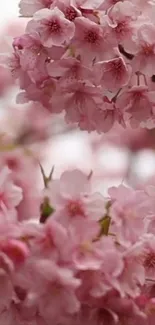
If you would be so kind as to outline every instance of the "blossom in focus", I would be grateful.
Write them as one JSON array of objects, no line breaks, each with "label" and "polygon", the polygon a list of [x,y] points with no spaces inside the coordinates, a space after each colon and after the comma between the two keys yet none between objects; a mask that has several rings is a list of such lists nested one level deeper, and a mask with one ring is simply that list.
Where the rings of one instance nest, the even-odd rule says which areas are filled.
[{"label": "blossom in focus", "polygon": [[47,47],[51,47],[53,45],[58,46],[67,45],[67,44],[74,35],[74,24],[66,19],[64,15],[58,8],[53,8],[55,9],[42,9],[35,14],[34,16],[34,20],[29,22],[27,28],[27,32],[34,32],[36,27],[36,29],[39,34],[42,44]]},{"label": "blossom in focus", "polygon": [[51,180],[48,184],[47,195],[45,189],[45,193],[49,198],[51,206],[55,209],[56,219],[58,218],[59,222],[63,222],[66,226],[71,222],[79,218],[91,220],[98,220],[104,215],[105,209],[105,203],[104,199],[101,194],[92,192],[89,177],[79,170],[74,170],[72,171],[64,172],[59,180]]}]

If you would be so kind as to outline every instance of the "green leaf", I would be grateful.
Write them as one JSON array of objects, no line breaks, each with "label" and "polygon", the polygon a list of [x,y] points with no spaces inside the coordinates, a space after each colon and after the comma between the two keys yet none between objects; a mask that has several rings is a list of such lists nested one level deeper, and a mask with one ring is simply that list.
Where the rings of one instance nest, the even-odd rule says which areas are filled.
[{"label": "green leaf", "polygon": [[42,203],[40,208],[41,212],[40,223],[45,223],[46,221],[54,212],[55,211],[53,207],[51,207],[49,203],[49,199],[47,198],[45,198],[43,203]]}]

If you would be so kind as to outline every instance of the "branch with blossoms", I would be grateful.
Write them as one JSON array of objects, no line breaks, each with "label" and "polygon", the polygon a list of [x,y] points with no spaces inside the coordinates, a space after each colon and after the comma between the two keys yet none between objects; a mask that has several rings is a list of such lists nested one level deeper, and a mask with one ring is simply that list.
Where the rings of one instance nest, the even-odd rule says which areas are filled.
[{"label": "branch with blossoms", "polygon": [[59,113],[64,111],[66,121],[70,123],[76,123],[82,130],[102,132],[108,132],[116,122],[125,127],[127,122],[136,128],[143,122],[147,125],[150,120],[154,120],[154,105],[155,101],[154,90],[154,73],[152,69],[154,61],[154,26],[150,18],[153,5],[149,2],[145,6],[138,2],[126,1],[122,2],[116,1],[115,5],[110,1],[99,1],[93,5],[93,1],[76,1],[72,3],[60,1],[43,1],[20,1],[20,12],[22,16],[33,17],[28,22],[25,34],[14,39],[13,46],[15,51],[9,60],[10,68],[15,78],[18,78],[22,92],[17,96],[20,103],[31,101],[42,103],[51,113]]},{"label": "branch with blossoms", "polygon": [[[153,325],[155,321],[155,184],[153,178],[147,183],[137,184],[133,188],[123,184],[109,188],[106,195],[95,189],[96,178],[104,181],[102,171],[96,174],[93,169],[87,173],[77,168],[66,170],[57,177],[54,166],[48,176],[42,165],[47,141],[60,131],[63,135],[71,130],[81,129],[93,134],[88,134],[94,156],[93,165],[98,170],[98,150],[103,143],[108,141],[129,149],[133,153],[143,148],[154,148],[155,96],[154,70],[155,46],[154,1],[138,0],[132,1],[100,0],[21,0],[19,4],[20,16],[28,18],[25,33],[14,38],[11,52],[0,57],[0,68],[3,79],[0,83],[0,95],[4,100],[5,92],[13,88],[18,89],[15,108],[7,112],[6,119],[2,119],[0,145],[0,323],[7,325],[108,325]],[[84,159],[89,159],[85,152]]]}]

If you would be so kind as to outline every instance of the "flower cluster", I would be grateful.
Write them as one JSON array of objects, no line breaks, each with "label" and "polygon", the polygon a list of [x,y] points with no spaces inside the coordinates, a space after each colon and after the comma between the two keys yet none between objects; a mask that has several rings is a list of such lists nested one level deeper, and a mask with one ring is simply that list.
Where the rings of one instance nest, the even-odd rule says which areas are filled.
[{"label": "flower cluster", "polygon": [[[21,92],[17,96],[17,104],[29,104],[15,110],[11,122],[16,130],[8,137],[1,133],[0,142],[0,318],[0,324],[11,325],[134,325],[155,325],[155,184],[153,180],[134,188],[122,185],[109,188],[106,196],[95,190],[95,176],[93,172],[87,174],[78,169],[66,170],[56,179],[54,167],[47,178],[38,157],[33,152],[33,144],[44,142],[51,136],[51,115],[63,112],[67,122],[84,130],[101,133],[109,131],[115,123],[118,139],[114,141],[129,148],[132,153],[144,147],[154,147],[154,131],[142,130],[141,126],[151,127],[155,120],[155,74],[153,67],[155,56],[155,28],[154,24],[155,2],[150,0],[120,1],[112,0],[21,0],[19,5],[21,16],[30,18],[24,35],[13,39],[13,53],[0,62],[1,76],[5,75],[0,86],[0,97],[13,84],[8,70],[11,71],[14,85],[19,83]],[[99,142],[97,134],[96,147],[103,141],[102,134]],[[137,127],[133,136],[132,127]],[[41,187],[40,175],[44,179]],[[127,129],[122,132],[122,126]]]},{"label": "flower cluster", "polygon": [[[85,324],[89,321],[91,325],[140,324],[147,325],[154,324],[155,318],[154,284],[155,278],[155,237],[154,216],[155,206],[154,202],[155,192],[155,186],[149,185],[140,190],[133,190],[122,185],[117,188],[110,188],[107,198],[93,191],[91,180],[92,176],[85,174],[79,170],[65,171],[59,179],[53,179],[53,173],[48,179],[44,174],[45,189],[38,194],[37,203],[39,210],[37,223],[31,218],[26,222],[26,211],[28,215],[30,203],[25,195],[23,184],[18,183],[20,167],[14,168],[15,164],[10,162],[9,167],[1,166],[0,183],[0,287],[1,291],[0,304],[0,322],[9,325],[27,325],[31,324],[42,325],[48,324],[63,325],[75,324],[80,325]],[[24,204],[25,214],[21,216],[19,208]],[[35,193],[36,189],[31,190],[31,196]]]},{"label": "flower cluster", "polygon": [[135,128],[145,122],[146,127],[149,122],[154,120],[155,94],[153,65],[155,57],[155,50],[154,1],[142,1],[83,0],[20,0],[20,15],[30,18],[26,28],[25,34],[14,39],[13,45],[14,51],[8,62],[11,72],[15,79],[19,79],[21,91],[17,99],[21,103],[31,101],[42,103],[51,113],[59,113],[64,110],[66,122],[74,123],[84,130],[91,131],[95,130],[99,133],[106,132],[112,127],[115,122],[125,126],[127,121]]}]

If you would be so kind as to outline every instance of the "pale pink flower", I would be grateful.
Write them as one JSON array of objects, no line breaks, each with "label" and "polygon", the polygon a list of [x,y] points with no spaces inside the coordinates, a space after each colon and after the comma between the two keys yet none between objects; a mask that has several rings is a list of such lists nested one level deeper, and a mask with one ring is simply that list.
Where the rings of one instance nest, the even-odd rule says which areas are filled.
[{"label": "pale pink flower", "polygon": [[155,32],[155,28],[153,24],[145,24],[139,27],[137,34],[136,45],[137,48],[134,59],[132,63],[134,72],[135,71],[139,71],[149,76],[152,76],[152,67],[154,63],[155,57],[155,41],[154,36]]},{"label": "pale pink flower", "polygon": [[[63,108],[66,112],[66,118],[67,122],[78,123],[79,127],[88,131],[96,130],[95,129],[95,125],[93,119],[93,117],[95,113],[98,108],[98,104],[100,104],[104,101],[102,101],[101,93],[101,89],[94,86],[89,83],[79,80],[81,81],[75,81],[72,83],[67,84],[67,83],[62,86],[62,92],[59,92],[61,93],[57,95],[56,101],[58,106]],[[61,94],[63,94],[64,98],[63,103],[60,96],[60,94]]]},{"label": "pale pink flower", "polygon": [[72,83],[79,80],[89,81],[90,82],[94,80],[94,78],[92,70],[82,64],[81,60],[79,60],[75,58],[65,58],[67,59],[63,59],[55,61],[54,61],[48,64],[47,68],[48,74],[52,77],[54,77],[59,78],[59,82],[62,83]]},{"label": "pale pink flower", "polygon": [[110,91],[114,92],[118,90],[127,84],[129,81],[131,73],[131,68],[130,66],[125,64],[124,60],[120,57],[116,57],[116,58],[106,61],[99,62],[95,65],[94,69],[95,75],[95,79],[97,83],[102,85],[104,90],[104,88],[105,88]]},{"label": "pale pink flower", "polygon": [[[35,104],[35,102],[39,102],[39,106],[41,103],[45,108],[49,110],[49,112],[58,113],[60,113],[62,110],[63,109],[62,100],[61,101],[61,105],[58,105],[58,100],[60,100],[58,96],[57,95],[58,92],[56,80],[53,78],[49,77],[44,80],[40,80],[41,82],[35,84],[30,82],[25,86],[26,92],[21,93],[20,99],[19,103],[20,102],[25,99],[26,96],[28,98],[26,99],[33,101]],[[56,91],[57,88],[57,93]],[[55,98],[55,102],[54,100]]]},{"label": "pale pink flower", "polygon": [[39,10],[34,16],[34,20],[29,22],[27,26],[27,33],[36,31],[39,33],[40,39],[43,45],[50,48],[54,45],[57,46],[67,45],[69,41],[73,38],[75,29],[74,24],[65,18],[64,14],[57,8],[52,9],[47,9],[47,8]]},{"label": "pale pink flower", "polygon": [[139,263],[141,263],[145,269],[145,275],[147,279],[154,280],[155,278],[155,256],[155,242],[154,235],[149,233],[150,234],[145,234],[145,235],[137,245],[136,245],[135,249],[137,256],[138,261],[139,259]]},{"label": "pale pink flower", "polygon": [[58,218],[59,222],[63,222],[66,225],[72,221],[82,218],[82,220],[99,220],[104,214],[105,208],[104,199],[101,194],[97,193],[92,193],[91,188],[90,180],[87,178],[89,177],[79,170],[74,170],[72,171],[64,172],[59,180],[52,180],[48,185],[48,189],[47,194],[49,197],[51,205],[56,211],[56,218]]},{"label": "pale pink flower", "polygon": [[[29,35],[25,34],[22,36],[14,39],[13,45],[16,51],[16,48],[20,54],[20,64],[22,69],[29,72],[29,76],[32,77],[32,73],[32,71],[34,75],[34,69],[38,68],[37,69],[37,71],[40,67],[40,76],[42,71],[42,80],[46,76],[47,78],[47,75],[45,67],[45,63],[47,55],[47,54],[40,41],[38,33],[34,33]],[[34,81],[33,78],[32,81]]]},{"label": "pale pink flower", "polygon": [[121,295],[125,297],[126,295],[132,298],[136,298],[140,293],[142,288],[145,283],[145,271],[144,267],[139,261],[135,247],[130,248],[124,252],[124,264],[125,266],[119,278],[120,291]]},{"label": "pale pink flower", "polygon": [[110,8],[108,12],[109,24],[112,28],[113,29],[112,34],[114,34],[118,42],[125,46],[126,50],[131,50],[131,54],[134,44],[133,36],[134,37],[136,33],[136,28],[134,24],[138,16],[139,12],[135,6],[134,5],[134,4],[128,1],[120,2],[122,1],[116,1],[116,4]]},{"label": "pale pink flower", "polygon": [[149,91],[148,87],[146,86],[133,86],[133,87],[124,92],[119,96],[117,100],[116,105],[120,110],[123,110],[129,112],[131,117],[131,124],[133,122],[132,121],[136,121],[139,126],[140,122],[144,121],[149,118],[152,114],[153,107],[155,102],[154,93],[154,92]]},{"label": "pale pink flower", "polygon": [[32,291],[33,287],[37,294],[36,298],[38,303],[39,311],[40,315],[46,320],[48,321],[52,320],[54,323],[61,319],[65,314],[73,314],[79,311],[80,303],[77,298],[75,294],[76,289],[78,288],[81,282],[80,280],[74,277],[74,273],[70,270],[64,267],[60,267],[51,261],[44,259],[39,260],[35,262],[33,273],[37,271],[36,282],[32,284]]},{"label": "pale pink flower", "polygon": [[129,247],[131,243],[135,243],[140,237],[142,235],[146,232],[147,228],[146,229],[145,217],[148,211],[148,206],[149,208],[147,197],[144,191],[135,191],[122,185],[117,188],[110,188],[109,193],[113,203],[111,209],[110,214],[114,223],[114,228],[118,239],[123,245]]},{"label": "pale pink flower", "polygon": [[79,17],[75,19],[75,36],[73,42],[74,47],[75,45],[75,49],[76,53],[82,55],[82,60],[84,60],[87,64],[92,63],[93,60],[103,60],[103,58],[107,58],[108,56],[113,54],[113,44],[114,46],[113,38],[109,36],[109,27],[105,22],[103,26],[99,25],[92,21],[87,18],[81,17]]},{"label": "pale pink flower", "polygon": [[31,16],[37,11],[44,8],[50,8],[51,4],[52,4],[53,0],[20,0],[19,6],[20,10],[20,14],[25,17],[27,17]]},{"label": "pale pink flower", "polygon": [[51,4],[51,8],[54,8],[56,5],[64,14],[66,19],[71,20],[69,21],[74,21],[76,17],[82,16],[81,12],[78,8],[77,3],[76,5],[76,1],[72,0],[64,0],[66,1],[60,0],[54,0],[52,6]]},{"label": "pale pink flower", "polygon": [[[104,297],[107,293],[113,289],[120,290],[120,282],[119,278],[124,270],[124,266],[123,255],[117,249],[112,238],[108,237],[102,237],[99,241],[95,243],[91,243],[90,248],[89,246],[90,251],[85,251],[85,260],[83,255],[83,259],[76,259],[77,263],[77,267],[82,270],[82,269],[89,272],[81,273],[81,280],[83,277],[83,283],[88,285],[89,291],[89,295],[93,297],[98,298]],[[98,262],[95,263],[95,256],[98,257]],[[82,293],[83,288],[80,288]],[[94,258],[94,265],[93,263]],[[92,261],[92,265],[91,264]]]},{"label": "pale pink flower", "polygon": [[69,235],[68,239],[70,244],[70,250],[68,250],[69,254],[71,257],[73,265],[77,270],[84,270],[82,271],[91,270],[99,270],[101,267],[103,260],[103,256],[104,252],[103,245],[101,241],[95,241],[100,230],[99,226],[96,222],[92,221],[84,220],[77,219],[74,223],[68,224],[68,231]]},{"label": "pale pink flower", "polygon": [[116,122],[120,123],[123,127],[125,127],[125,123],[123,117],[122,112],[120,112],[116,106],[114,101],[110,101],[105,95],[103,98],[103,101],[96,111],[94,113],[93,119],[95,127],[98,133],[107,132],[112,128],[115,123]]},{"label": "pale pink flower", "polygon": [[33,254],[40,257],[43,256],[57,262],[63,263],[66,261],[71,261],[71,256],[67,253],[71,251],[72,245],[69,244],[69,236],[66,228],[60,223],[55,220],[54,219],[52,214],[47,220],[45,224],[40,227],[36,228],[33,232],[33,227],[31,230],[31,227],[27,229],[27,233],[25,232],[24,234],[24,228],[23,231],[23,237],[28,237],[33,235],[32,243],[33,247],[32,248]]},{"label": "pale pink flower", "polygon": [[20,266],[21,264],[25,262],[25,260],[29,255],[29,250],[26,244],[18,240],[13,239],[9,239],[11,240],[8,240],[0,242],[0,249],[3,253],[7,255],[7,257],[11,259],[15,266]]},{"label": "pale pink flower", "polygon": [[139,305],[137,305],[136,297],[136,299],[134,299],[128,296],[124,297],[122,297],[115,291],[114,293],[114,291],[110,293],[109,294],[107,298],[108,302],[107,303],[107,307],[109,307],[113,312],[115,314],[118,316],[120,322],[123,322],[128,325],[134,324],[135,325],[141,324],[146,325],[146,320],[145,315],[143,312],[143,310],[141,310]]},{"label": "pale pink flower", "polygon": [[[39,218],[40,212],[40,208],[39,204],[40,204],[41,197],[38,184],[38,180],[37,178],[39,174],[39,168],[37,169],[36,161],[31,157],[25,154],[20,150],[14,150],[14,151],[2,153],[0,159],[0,163],[1,169],[5,164],[11,171],[11,178],[16,186],[19,186],[20,190],[22,194],[20,201],[18,203],[16,208],[18,212],[18,220],[21,220],[33,218]],[[9,186],[9,187],[11,191],[11,187]],[[26,176],[29,174],[29,177]]]}]

